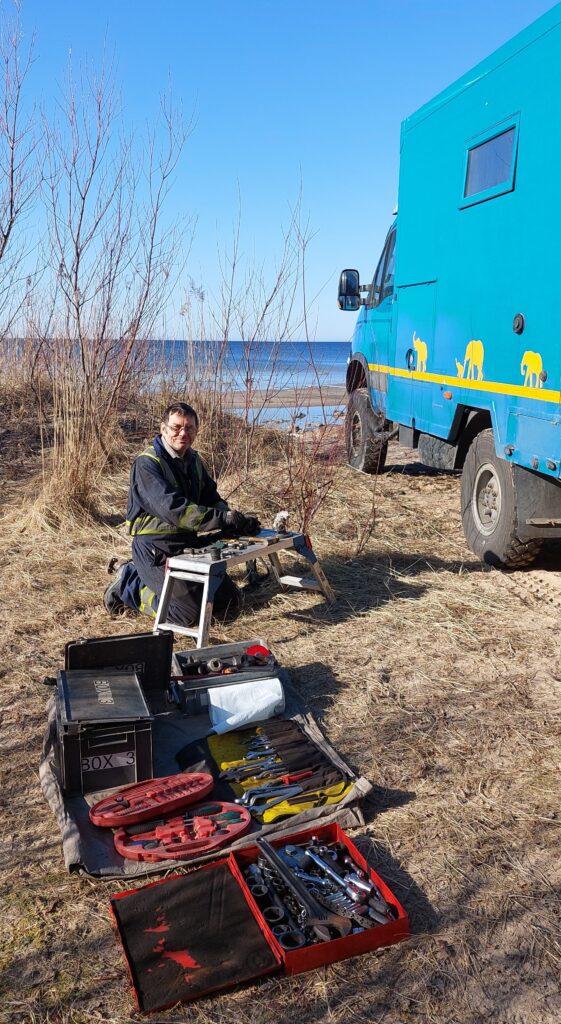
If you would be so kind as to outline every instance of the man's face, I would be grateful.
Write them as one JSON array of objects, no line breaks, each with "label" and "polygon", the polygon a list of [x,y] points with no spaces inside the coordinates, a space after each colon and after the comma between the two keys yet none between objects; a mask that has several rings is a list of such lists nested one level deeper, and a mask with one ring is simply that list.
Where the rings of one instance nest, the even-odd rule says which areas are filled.
[{"label": "man's face", "polygon": [[161,422],[161,432],[167,443],[178,455],[183,456],[194,441],[196,437],[198,429],[194,417],[180,413],[172,413],[167,423]]}]

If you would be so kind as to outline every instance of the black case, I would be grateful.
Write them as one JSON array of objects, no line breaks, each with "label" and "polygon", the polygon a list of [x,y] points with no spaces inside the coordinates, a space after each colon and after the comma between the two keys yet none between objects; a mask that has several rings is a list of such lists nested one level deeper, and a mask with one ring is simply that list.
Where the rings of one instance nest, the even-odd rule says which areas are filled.
[{"label": "black case", "polygon": [[56,695],[57,755],[62,787],[66,795],[91,792],[129,784],[152,778],[152,719],[136,673],[102,670],[88,670],[62,671],[58,673]]},{"label": "black case", "polygon": [[66,671],[81,669],[107,669],[137,673],[144,693],[149,701],[155,698],[164,699],[170,681],[173,645],[173,632],[167,631],[159,633],[143,633],[87,639],[82,638],[67,643],[65,647],[65,667]]}]

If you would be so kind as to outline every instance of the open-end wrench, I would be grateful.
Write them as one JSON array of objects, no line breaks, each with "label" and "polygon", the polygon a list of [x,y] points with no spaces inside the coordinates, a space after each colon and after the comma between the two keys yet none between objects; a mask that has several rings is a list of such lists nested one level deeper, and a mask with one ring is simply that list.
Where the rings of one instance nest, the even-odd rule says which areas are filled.
[{"label": "open-end wrench", "polygon": [[241,796],[235,799],[235,803],[247,805],[252,797],[261,795],[265,792],[272,790],[280,791],[282,782],[287,786],[291,784],[296,785],[300,780],[311,776],[313,772],[309,771],[307,772],[271,778],[270,782],[264,779],[260,785],[247,788]]},{"label": "open-end wrench", "polygon": [[274,757],[269,757],[260,761],[256,761],[247,763],[243,763],[220,772],[220,779],[238,781],[246,777],[254,777],[258,771],[262,771],[266,769],[275,769],[281,766],[281,762]]},{"label": "open-end wrench", "polygon": [[264,787],[258,790],[246,801],[244,801],[244,805],[251,808],[260,813],[261,811],[273,806],[301,793],[303,788],[298,784],[290,786],[274,787]]}]

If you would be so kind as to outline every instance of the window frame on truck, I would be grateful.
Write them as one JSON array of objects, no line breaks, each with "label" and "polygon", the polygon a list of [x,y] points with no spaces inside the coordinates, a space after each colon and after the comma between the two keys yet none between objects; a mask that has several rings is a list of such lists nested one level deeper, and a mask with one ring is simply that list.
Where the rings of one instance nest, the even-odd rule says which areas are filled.
[{"label": "window frame on truck", "polygon": [[[463,164],[462,189],[459,208],[464,209],[515,190],[520,117],[519,112],[502,122],[491,127],[477,136],[466,141]],[[503,180],[482,189],[481,188],[469,195],[466,195],[469,183],[470,167],[470,159],[472,154],[482,147],[487,146],[495,140],[509,133],[513,132],[510,160],[510,170]]]},{"label": "window frame on truck", "polygon": [[366,303],[366,307],[370,309],[376,308],[383,300],[394,292],[393,279],[391,289],[386,290],[387,263],[390,257],[395,254],[395,243],[397,226],[393,225],[388,233],[368,294]]}]

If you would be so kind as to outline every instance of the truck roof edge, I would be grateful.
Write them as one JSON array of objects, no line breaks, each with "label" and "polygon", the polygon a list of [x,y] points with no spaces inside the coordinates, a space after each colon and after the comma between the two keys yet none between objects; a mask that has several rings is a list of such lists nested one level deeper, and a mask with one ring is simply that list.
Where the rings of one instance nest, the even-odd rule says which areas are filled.
[{"label": "truck roof edge", "polygon": [[521,51],[561,23],[561,3],[557,3],[551,10],[545,13],[450,85],[443,90],[403,121],[401,128],[402,134],[413,128],[462,92],[480,80],[499,66],[512,58]]}]

